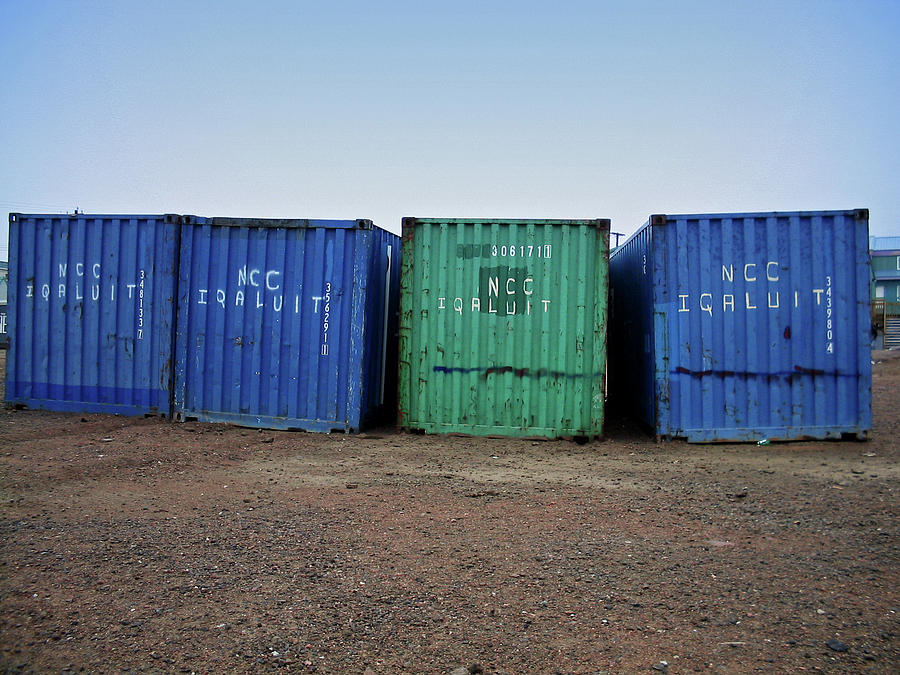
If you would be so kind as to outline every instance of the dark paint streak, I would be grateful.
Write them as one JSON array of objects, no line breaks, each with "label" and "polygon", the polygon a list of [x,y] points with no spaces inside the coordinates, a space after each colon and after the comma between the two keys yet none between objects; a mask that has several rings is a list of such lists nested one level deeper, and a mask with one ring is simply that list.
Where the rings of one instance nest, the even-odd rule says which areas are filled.
[{"label": "dark paint streak", "polygon": [[509,366],[475,367],[474,368],[434,366],[432,372],[445,374],[460,373],[464,374],[481,373],[485,379],[490,375],[509,373],[521,378],[528,377],[535,378],[550,377],[555,378],[578,379],[596,378],[603,377],[603,373],[568,373],[543,369],[533,370],[526,368],[516,368]]},{"label": "dark paint streak", "polygon": [[723,371],[710,370],[694,371],[678,366],[671,374],[688,375],[695,378],[712,377],[724,378],[731,377],[742,379],[760,379],[764,378],[770,381],[780,378],[790,380],[803,375],[818,376],[834,376],[857,377],[852,373],[843,373],[835,371],[828,372],[820,369],[813,369],[795,365],[793,371],[769,373],[765,372],[759,373],[754,372],[722,370]]},{"label": "dark paint streak", "polygon": [[[794,369],[797,373],[803,374],[814,375],[812,376],[820,375],[824,375],[826,371],[819,369],[814,369],[806,368],[795,364]],[[837,374],[836,372],[831,374]]]}]

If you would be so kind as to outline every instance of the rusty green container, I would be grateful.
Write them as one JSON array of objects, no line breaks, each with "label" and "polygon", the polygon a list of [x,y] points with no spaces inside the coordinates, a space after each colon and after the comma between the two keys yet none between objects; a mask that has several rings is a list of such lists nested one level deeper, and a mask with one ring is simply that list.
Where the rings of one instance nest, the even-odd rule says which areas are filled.
[{"label": "rusty green container", "polygon": [[609,242],[609,220],[407,219],[403,219],[402,244],[399,390],[398,424],[403,430],[488,436],[563,438],[601,438],[604,414]]}]

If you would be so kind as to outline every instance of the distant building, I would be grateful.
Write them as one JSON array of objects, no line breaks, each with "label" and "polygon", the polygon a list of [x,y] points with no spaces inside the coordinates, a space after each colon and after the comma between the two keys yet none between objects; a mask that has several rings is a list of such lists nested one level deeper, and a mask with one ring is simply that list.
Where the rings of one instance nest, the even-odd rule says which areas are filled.
[{"label": "distant building", "polygon": [[7,303],[8,295],[8,288],[9,266],[8,262],[4,261],[0,261],[0,304],[4,305]]},{"label": "distant building", "polygon": [[883,300],[890,303],[900,303],[900,247],[894,250],[870,250],[873,277],[872,288],[872,299]]},{"label": "distant building", "polygon": [[8,348],[7,317],[8,281],[9,271],[8,262],[0,261],[0,348]]},{"label": "distant building", "polygon": [[873,348],[900,348],[900,237],[870,237],[870,254],[872,274],[872,316],[874,333]]}]

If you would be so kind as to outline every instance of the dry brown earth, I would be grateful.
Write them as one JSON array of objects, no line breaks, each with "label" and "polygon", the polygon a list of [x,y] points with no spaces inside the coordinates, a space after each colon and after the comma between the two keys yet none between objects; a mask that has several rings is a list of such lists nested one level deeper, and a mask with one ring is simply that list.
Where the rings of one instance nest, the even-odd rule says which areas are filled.
[{"label": "dry brown earth", "polygon": [[487,673],[765,672],[898,673],[898,456],[900,359],[888,359],[874,366],[875,429],[868,442],[808,442],[767,446],[656,444],[627,422],[610,419],[606,441],[588,444],[402,435],[385,428],[356,437],[251,430],[232,426],[0,409],[0,667],[6,672],[188,672],[449,673],[462,664]]}]

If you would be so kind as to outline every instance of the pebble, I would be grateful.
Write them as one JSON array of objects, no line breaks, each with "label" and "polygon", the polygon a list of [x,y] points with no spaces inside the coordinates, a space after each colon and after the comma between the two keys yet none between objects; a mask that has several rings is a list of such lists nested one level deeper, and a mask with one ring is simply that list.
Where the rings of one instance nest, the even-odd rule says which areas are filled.
[{"label": "pebble", "polygon": [[825,643],[832,650],[838,652],[845,652],[849,650],[849,646],[846,644],[836,639],[832,638]]}]

